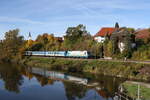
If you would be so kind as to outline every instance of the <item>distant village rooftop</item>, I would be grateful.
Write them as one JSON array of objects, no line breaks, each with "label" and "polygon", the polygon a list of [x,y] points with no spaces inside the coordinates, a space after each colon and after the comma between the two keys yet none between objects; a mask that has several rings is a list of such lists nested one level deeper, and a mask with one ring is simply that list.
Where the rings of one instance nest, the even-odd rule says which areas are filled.
[{"label": "distant village rooftop", "polygon": [[137,30],[135,33],[136,38],[139,39],[143,39],[150,38],[150,29],[140,29],[142,30]]},{"label": "distant village rooftop", "polygon": [[98,37],[99,36],[103,37],[107,35],[111,35],[115,30],[117,28],[113,27],[104,27],[100,29],[99,32],[93,37]]}]

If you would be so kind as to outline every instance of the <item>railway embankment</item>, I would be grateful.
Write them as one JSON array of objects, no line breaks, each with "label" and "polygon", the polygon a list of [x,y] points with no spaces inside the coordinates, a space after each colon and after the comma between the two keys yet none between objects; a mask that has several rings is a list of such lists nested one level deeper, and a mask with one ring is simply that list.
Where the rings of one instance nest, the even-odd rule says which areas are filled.
[{"label": "railway embankment", "polygon": [[96,59],[83,59],[85,60],[77,59],[53,58],[35,57],[27,57],[29,58],[25,58],[23,62],[25,64],[28,66],[35,67],[43,67],[52,70],[56,70],[70,72],[76,72],[78,73],[87,72],[95,74],[102,74],[106,75],[113,76],[121,77],[133,80],[137,80],[150,82],[150,64],[146,63],[127,62],[119,61],[107,61]]}]

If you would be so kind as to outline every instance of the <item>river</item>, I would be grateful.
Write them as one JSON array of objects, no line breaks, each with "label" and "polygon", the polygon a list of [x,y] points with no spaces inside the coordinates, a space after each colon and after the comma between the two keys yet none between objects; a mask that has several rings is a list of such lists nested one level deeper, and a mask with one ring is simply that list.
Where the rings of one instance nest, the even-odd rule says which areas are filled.
[{"label": "river", "polygon": [[126,80],[125,79],[107,76],[101,75],[96,75],[84,73],[79,74],[73,73],[67,73],[52,71],[42,68],[23,67],[18,65],[8,64],[0,64],[0,100],[113,100],[114,97],[116,92],[117,92],[120,85],[122,83]]}]

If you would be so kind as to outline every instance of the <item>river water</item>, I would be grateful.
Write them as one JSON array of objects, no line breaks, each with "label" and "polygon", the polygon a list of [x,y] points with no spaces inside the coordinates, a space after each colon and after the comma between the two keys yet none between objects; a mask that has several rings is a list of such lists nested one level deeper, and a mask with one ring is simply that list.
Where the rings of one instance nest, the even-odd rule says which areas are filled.
[{"label": "river water", "polygon": [[44,68],[39,68],[23,67],[16,65],[4,64],[0,64],[0,100],[113,100],[114,97],[116,92],[117,92],[120,85],[122,83],[126,80],[125,79],[119,78],[100,75],[86,74],[67,73],[52,71],[50,71]]}]

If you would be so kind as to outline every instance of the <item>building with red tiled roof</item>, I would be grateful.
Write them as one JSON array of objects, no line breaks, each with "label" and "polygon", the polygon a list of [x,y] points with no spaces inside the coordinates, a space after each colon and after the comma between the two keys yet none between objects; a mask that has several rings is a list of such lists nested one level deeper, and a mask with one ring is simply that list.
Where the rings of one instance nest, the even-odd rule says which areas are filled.
[{"label": "building with red tiled roof", "polygon": [[142,29],[135,32],[135,38],[138,39],[146,39],[150,38],[150,29]]},{"label": "building with red tiled roof", "polygon": [[113,27],[104,27],[100,29],[98,33],[96,33],[96,36],[95,34],[94,39],[98,42],[103,42],[105,40],[105,36],[108,35],[110,35],[117,29]]},{"label": "building with red tiled roof", "polygon": [[95,37],[99,36],[104,37],[107,35],[111,35],[115,30],[117,28],[109,27],[105,27],[101,28],[99,32],[95,35]]},{"label": "building with red tiled roof", "polygon": [[105,38],[105,36],[109,35],[109,36],[114,32],[119,29],[119,25],[116,21],[115,27],[104,27],[99,30],[99,33],[98,31],[94,37],[94,39],[98,42],[104,42]]}]

